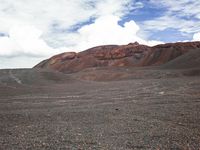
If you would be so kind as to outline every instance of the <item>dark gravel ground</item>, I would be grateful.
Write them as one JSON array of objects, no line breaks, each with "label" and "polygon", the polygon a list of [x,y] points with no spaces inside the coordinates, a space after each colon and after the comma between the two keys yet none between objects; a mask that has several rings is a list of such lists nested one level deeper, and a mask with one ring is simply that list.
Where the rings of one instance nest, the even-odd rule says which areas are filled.
[{"label": "dark gravel ground", "polygon": [[0,83],[0,150],[40,150],[44,149],[57,150],[78,150],[76,149],[93,150],[117,150],[148,149],[156,150],[160,149],[173,150],[200,150],[200,77],[163,78],[159,79],[137,79],[122,81],[99,82],[91,81],[69,81],[57,84],[55,83],[37,85],[37,84],[32,85],[17,81],[11,76],[13,83],[5,84],[5,80]]}]

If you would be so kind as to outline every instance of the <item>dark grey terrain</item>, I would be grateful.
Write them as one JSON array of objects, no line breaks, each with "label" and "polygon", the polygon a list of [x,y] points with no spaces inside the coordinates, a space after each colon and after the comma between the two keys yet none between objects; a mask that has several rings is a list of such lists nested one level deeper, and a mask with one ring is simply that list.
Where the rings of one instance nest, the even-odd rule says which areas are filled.
[{"label": "dark grey terrain", "polygon": [[[107,69],[93,69],[74,74],[64,74],[47,70],[21,69],[23,70],[0,70],[0,150],[47,149],[55,150],[64,149],[72,150],[81,149],[89,150],[102,149],[130,150],[135,149],[149,149],[194,150],[200,149],[200,82],[199,69],[181,70],[168,70],[155,68],[147,69],[119,68]],[[87,77],[86,72],[89,74]]]}]

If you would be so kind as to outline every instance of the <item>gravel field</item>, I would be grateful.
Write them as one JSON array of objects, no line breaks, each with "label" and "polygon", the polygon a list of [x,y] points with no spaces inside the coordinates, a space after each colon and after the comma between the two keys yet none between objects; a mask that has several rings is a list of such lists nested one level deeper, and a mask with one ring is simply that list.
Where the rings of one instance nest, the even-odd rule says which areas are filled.
[{"label": "gravel field", "polygon": [[[40,76],[39,72],[36,76],[33,72],[29,72],[32,78],[25,78],[26,70],[15,71],[9,70],[0,71],[0,150],[43,150],[41,149],[50,150],[96,150],[130,150],[134,149],[171,150],[200,150],[200,76],[188,76],[168,78],[153,79],[149,78],[145,79],[132,79],[117,81],[101,81],[103,82],[77,80],[57,73],[56,75],[46,72],[44,81],[44,76]],[[23,72],[23,76],[18,73]]]}]

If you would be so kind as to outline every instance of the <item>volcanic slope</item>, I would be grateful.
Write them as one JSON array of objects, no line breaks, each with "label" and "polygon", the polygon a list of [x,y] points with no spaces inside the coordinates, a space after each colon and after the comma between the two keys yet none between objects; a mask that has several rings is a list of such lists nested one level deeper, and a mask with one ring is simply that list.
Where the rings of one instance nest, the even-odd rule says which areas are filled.
[{"label": "volcanic slope", "polygon": [[195,49],[193,50],[192,50],[189,52],[175,59],[170,61],[163,65],[162,64],[162,68],[171,69],[184,69],[199,68],[200,70],[200,49]]},{"label": "volcanic slope", "polygon": [[200,42],[175,43],[170,43],[156,46],[152,47],[141,45],[137,43],[131,43],[127,45],[118,46],[116,45],[98,46],[79,53],[70,52],[64,53],[54,56],[51,58],[43,61],[33,68],[48,68],[62,72],[67,73],[77,72],[88,68],[99,67],[136,67],[153,66],[157,66],[168,62],[192,50],[200,48]]},{"label": "volcanic slope", "polygon": [[3,69],[5,70],[0,70],[0,96],[9,96],[22,94],[29,93],[34,93],[40,92],[44,89],[48,89],[47,90],[54,86],[58,84],[69,84],[74,82],[74,79],[67,75],[56,71],[42,69]]}]

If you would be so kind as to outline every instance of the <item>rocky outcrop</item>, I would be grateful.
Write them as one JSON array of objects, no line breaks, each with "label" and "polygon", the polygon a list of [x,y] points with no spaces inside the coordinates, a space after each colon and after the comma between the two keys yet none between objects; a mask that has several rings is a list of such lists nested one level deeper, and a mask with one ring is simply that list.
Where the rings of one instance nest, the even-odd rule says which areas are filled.
[{"label": "rocky outcrop", "polygon": [[72,52],[68,52],[57,55],[43,61],[33,68],[46,68],[68,73],[80,71],[87,68],[98,67],[115,67],[130,66],[134,67],[153,66],[164,64],[192,50],[200,48],[200,42],[171,43],[159,45],[151,47],[145,45],[141,45],[136,42],[135,43],[131,43],[127,45],[108,45],[95,47],[78,53]]}]

